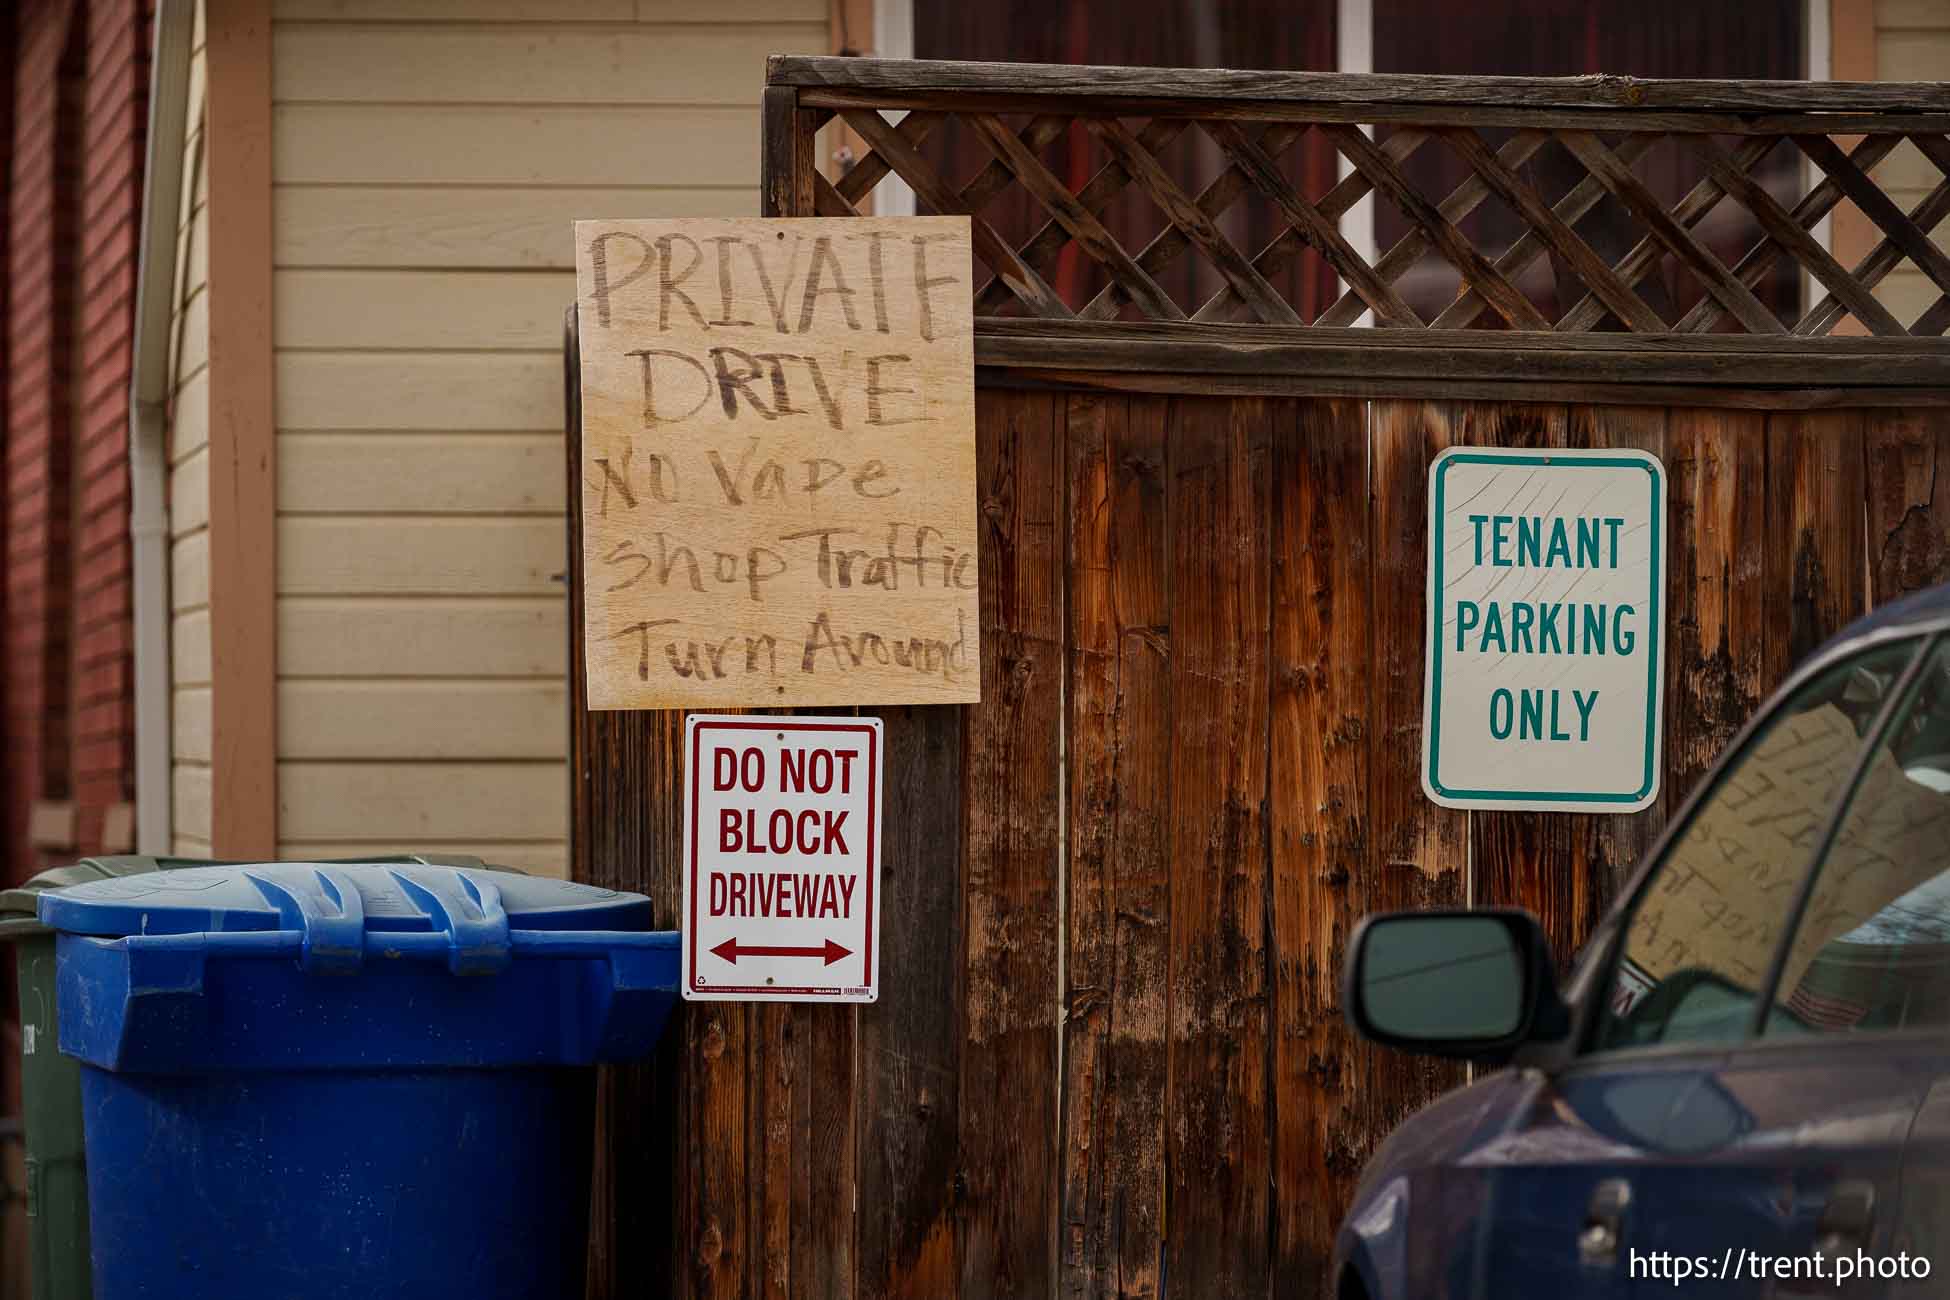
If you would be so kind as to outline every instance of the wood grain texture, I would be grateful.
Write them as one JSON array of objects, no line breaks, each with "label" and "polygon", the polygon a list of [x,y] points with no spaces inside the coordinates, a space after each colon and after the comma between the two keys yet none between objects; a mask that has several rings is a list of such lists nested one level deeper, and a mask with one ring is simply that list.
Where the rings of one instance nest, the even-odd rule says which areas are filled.
[{"label": "wood grain texture", "polygon": [[[1001,322],[983,321],[977,333],[976,364],[1027,369],[1118,370],[1150,374],[1241,376],[1400,378],[1423,384],[1448,380],[1632,382],[1752,388],[1808,388],[1833,384],[1913,385],[1920,391],[1933,387],[1947,360],[1901,341],[1851,340],[1857,346],[1832,353],[1801,353],[1791,345],[1772,351],[1693,347],[1690,342],[1632,348],[1625,334],[1593,335],[1584,341],[1594,346],[1561,347],[1571,336],[1511,332],[1400,330],[1374,333],[1297,328],[1278,334],[1245,334],[1242,325],[1184,325],[1180,337],[1146,333],[1136,324],[1103,324],[1097,331],[996,328]],[[1860,363],[1879,358],[1872,371]]]},{"label": "wood grain texture", "polygon": [[[1428,802],[1418,772],[1422,743],[1426,626],[1428,468],[1434,456],[1452,443],[1454,430],[1467,420],[1463,403],[1374,402],[1369,410],[1373,597],[1369,655],[1373,673],[1370,729],[1373,736],[1367,802],[1369,853],[1358,896],[1361,912],[1464,906],[1467,898],[1467,815]],[[1365,1149],[1408,1114],[1462,1077],[1459,1067],[1364,1046],[1366,1123],[1358,1130]]]},{"label": "wood grain texture", "polygon": [[889,90],[921,90],[1115,97],[1137,95],[1213,100],[1343,103],[1480,104],[1657,109],[1950,112],[1950,90],[1938,82],[1867,83],[1730,80],[1653,80],[1602,74],[1559,78],[1401,75],[1144,68],[787,56],[775,56],[768,65],[767,83],[806,86],[850,86]]},{"label": "wood grain texture", "polygon": [[[589,711],[581,639],[580,513],[570,510],[563,557],[569,605],[564,638],[570,696],[569,759],[569,876],[576,880],[648,894],[656,924],[671,927],[681,915],[683,844],[680,825],[683,730],[681,715]],[[687,1044],[688,1009],[680,1005],[650,1062],[601,1068],[598,1085],[587,1291],[590,1300],[619,1300],[646,1290],[681,1296],[682,1260],[692,1232],[687,1178],[692,1130]],[[563,383],[564,483],[576,482],[581,458],[581,413],[577,386]],[[572,378],[579,362],[578,312],[566,309],[560,367]]]},{"label": "wood grain texture", "polygon": [[1764,688],[1772,690],[1809,652],[1865,611],[1863,414],[1857,410],[1816,413],[1775,413],[1767,421],[1765,590],[1777,629],[1785,616],[1785,634],[1766,637],[1762,665]]},{"label": "wood grain texture", "polygon": [[944,706],[877,709],[885,729],[886,827],[882,843],[882,992],[878,1003],[858,1009],[855,1135],[859,1202],[856,1252],[857,1294],[864,1300],[932,1300],[957,1296],[960,1285],[958,1245],[963,1196],[960,1150],[960,1101],[963,1028],[959,1012],[964,959],[961,851],[964,817],[964,709]]},{"label": "wood grain texture", "polygon": [[977,405],[977,478],[981,516],[984,698],[968,712],[963,880],[966,953],[960,1093],[961,1171],[967,1185],[959,1265],[964,1296],[1042,1296],[1050,1293],[1055,1252],[1056,1131],[1059,1083],[1056,1066],[1060,702],[1063,676],[1064,429],[1052,394],[988,393]]},{"label": "wood grain texture", "polygon": [[[1926,387],[1740,387],[1668,384],[1456,379],[1442,381],[1440,387],[1448,400],[1594,402],[1625,405],[1685,405],[1758,411],[1810,411],[1881,408],[1939,408],[1950,404],[1950,389]],[[1312,377],[1271,373],[1205,376],[1189,373],[990,366],[977,371],[985,382],[998,386],[1136,393],[1306,397],[1355,397],[1414,401],[1429,390],[1429,381],[1414,378]]]},{"label": "wood grain texture", "polygon": [[1195,1277],[1215,1294],[1258,1294],[1270,1283],[1268,1220],[1271,1165],[1266,1087],[1268,1041],[1266,944],[1269,584],[1268,483],[1275,425],[1293,426],[1290,403],[1185,398],[1172,405],[1167,508],[1172,530],[1171,825],[1171,963],[1169,1078],[1166,1096],[1169,1224],[1163,1270],[1167,1278]]},{"label": "wood grain texture", "polygon": [[[1678,551],[1688,542],[1679,535],[1668,440],[1669,408],[1653,406],[1594,406],[1573,404],[1567,412],[1567,442],[1569,446],[1625,448],[1648,452],[1667,463],[1666,525],[1667,589],[1660,594],[1664,617],[1665,656],[1663,685],[1667,723],[1659,796],[1653,804],[1637,814],[1599,818],[1591,840],[1586,908],[1576,919],[1579,925],[1571,941],[1581,944],[1594,923],[1624,887],[1654,844],[1682,793],[1670,788],[1671,722],[1680,657],[1674,641],[1677,618],[1672,609],[1677,585],[1671,576],[1678,562]],[[1575,955],[1575,948],[1561,952],[1566,961]]]},{"label": "wood grain texture", "polygon": [[1865,422],[1869,602],[1871,607],[1950,579],[1950,418],[1940,411],[1873,413]]},{"label": "wood grain texture", "polygon": [[1063,1297],[1155,1297],[1162,1293],[1167,1119],[1157,1101],[1166,1094],[1168,991],[1170,987],[1171,691],[1170,537],[1167,510],[1167,401],[1157,397],[1079,397],[1067,398],[1069,473],[1069,820],[1061,1206],[1058,1291]]},{"label": "wood grain texture", "polygon": [[1368,867],[1372,665],[1370,650],[1373,586],[1368,520],[1367,409],[1359,402],[1322,400],[1299,403],[1295,428],[1276,431],[1273,453],[1271,528],[1272,579],[1270,825],[1272,999],[1273,1269],[1277,1291],[1328,1296],[1335,1289],[1328,1267],[1339,1215],[1358,1175],[1365,1122],[1361,1052],[1341,1013],[1340,978]]},{"label": "wood grain texture", "polygon": [[208,322],[209,390],[209,583],[212,603],[225,611],[212,621],[212,843],[226,857],[263,859],[274,855],[280,829],[275,710],[275,604],[277,585],[276,475],[271,300],[272,111],[269,60],[272,27],[268,15],[237,0],[208,0],[207,17],[210,260],[208,289],[197,298],[214,306]]}]

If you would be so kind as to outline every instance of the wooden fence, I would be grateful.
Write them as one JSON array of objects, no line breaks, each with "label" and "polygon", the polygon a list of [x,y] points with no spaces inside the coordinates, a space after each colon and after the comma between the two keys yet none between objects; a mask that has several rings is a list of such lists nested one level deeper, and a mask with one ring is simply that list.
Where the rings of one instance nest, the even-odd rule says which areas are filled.
[{"label": "wooden fence", "polygon": [[[1950,94],[1942,88],[1352,77],[775,59],[765,100],[766,204],[775,215],[848,214],[889,174],[905,178],[927,209],[977,214],[978,402],[984,701],[972,707],[887,709],[883,998],[870,1008],[698,1005],[678,1015],[656,1062],[605,1074],[590,1294],[619,1297],[1332,1296],[1325,1259],[1352,1181],[1377,1140],[1456,1072],[1354,1042],[1336,1006],[1342,946],[1364,911],[1469,902],[1524,905],[1541,915],[1561,955],[1571,954],[1732,731],[1801,654],[1867,607],[1950,574],[1950,267],[1929,236],[1950,205]],[[1666,461],[1670,482],[1666,767],[1660,803],[1636,816],[1456,812],[1428,804],[1419,786],[1427,465],[1450,445],[1645,447]],[[681,714],[589,713],[577,704],[573,732],[575,875],[650,893],[674,924],[680,894]],[[1370,190],[1401,206],[1413,233],[1370,263],[1339,238],[1335,220]],[[1304,323],[1267,277],[1299,256],[1324,258],[1348,292]],[[1808,232],[1845,197],[1885,232],[1866,260],[1842,269]],[[939,176],[924,147],[946,117],[966,118],[994,155],[974,178]],[[1353,164],[1323,195],[1288,184],[1278,156],[1317,131]],[[1426,323],[1389,286],[1432,253],[1455,268],[1455,301]],[[1288,231],[1261,249],[1232,248],[1222,215],[1249,190],[1281,208]],[[1636,181],[1632,161],[1675,141],[1698,161],[1699,180],[1669,202]],[[1911,322],[1894,319],[1868,291],[1907,259],[1944,293]],[[873,149],[835,184],[814,172],[812,135],[837,112]],[[1906,140],[1938,175],[1905,213],[1868,176]],[[1097,218],[1133,183],[1159,206],[1164,226],[1132,253]],[[1434,141],[1467,159],[1473,177],[1447,196],[1420,196],[1402,164]],[[1080,121],[1103,165],[1073,194],[1038,157]],[[1218,142],[1225,169],[1188,188],[1155,155],[1188,130]],[[1622,261],[1598,258],[1576,228],[1601,200],[1643,231]],[[1807,192],[1781,199],[1742,178],[1783,142],[1810,161]],[[1522,215],[1530,234],[1478,252],[1459,222],[1492,196]],[[1009,185],[1034,194],[1049,223],[1012,239],[979,215]],[[1577,156],[1589,175],[1563,194],[1538,194],[1522,165],[1545,145]],[[1692,232],[1724,201],[1753,216],[1754,245],[1718,252]],[[1806,269],[1817,290],[1785,316],[1753,292],[1775,265]],[[1104,269],[1085,302],[1056,295],[1048,270],[1070,246]],[[1216,288],[1181,303],[1155,281],[1173,259],[1197,256]],[[1636,286],[1682,268],[1695,288],[1657,315]],[[1551,316],[1522,269],[1541,257],[1556,269]]]}]

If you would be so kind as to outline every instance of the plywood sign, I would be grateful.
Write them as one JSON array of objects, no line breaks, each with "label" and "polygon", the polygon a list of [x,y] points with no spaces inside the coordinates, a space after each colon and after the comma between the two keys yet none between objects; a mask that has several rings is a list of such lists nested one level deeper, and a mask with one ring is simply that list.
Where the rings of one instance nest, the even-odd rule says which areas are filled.
[{"label": "plywood sign", "polygon": [[576,227],[583,438],[581,489],[588,695],[592,709],[974,702],[980,695],[970,238],[965,216],[890,219],[759,219],[578,222]]}]

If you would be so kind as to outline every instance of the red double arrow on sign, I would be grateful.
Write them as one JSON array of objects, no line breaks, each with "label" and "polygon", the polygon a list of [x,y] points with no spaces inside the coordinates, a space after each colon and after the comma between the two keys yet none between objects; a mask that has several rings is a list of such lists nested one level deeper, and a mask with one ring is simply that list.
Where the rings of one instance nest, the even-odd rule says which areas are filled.
[{"label": "red double arrow on sign", "polygon": [[823,964],[829,966],[850,955],[851,950],[830,939],[821,946],[802,947],[741,945],[734,936],[710,949],[714,955],[734,964],[743,956],[762,957],[823,957]]}]

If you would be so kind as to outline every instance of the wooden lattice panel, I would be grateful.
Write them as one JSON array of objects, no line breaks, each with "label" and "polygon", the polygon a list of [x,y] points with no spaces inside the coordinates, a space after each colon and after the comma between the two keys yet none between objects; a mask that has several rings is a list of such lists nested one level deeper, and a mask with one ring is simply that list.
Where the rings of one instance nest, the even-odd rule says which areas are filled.
[{"label": "wooden lattice panel", "polygon": [[[1371,320],[1395,328],[1449,330],[1488,324],[1531,333],[1827,335],[1848,319],[1873,336],[1941,337],[1950,325],[1950,258],[1931,237],[1950,210],[1950,98],[1942,85],[1850,87],[1747,83],[1357,77],[776,59],[772,82],[795,87],[804,130],[839,117],[868,147],[837,182],[814,176],[813,210],[824,216],[871,213],[874,190],[895,176],[912,188],[922,211],[970,214],[977,257],[992,277],[977,293],[977,313],[1079,321],[1143,320],[1343,327]],[[1932,169],[1923,199],[1902,207],[1874,180],[1875,170],[1907,140]],[[1847,203],[1874,225],[1878,242],[1851,266],[1837,261],[1820,237],[1823,221]],[[1339,297],[1307,321],[1279,277],[1300,258],[1317,258],[1331,272]],[[1342,236],[1341,218],[1370,196],[1403,232],[1366,258]],[[1935,301],[1907,322],[1876,298],[1876,286],[1907,265],[1934,286]],[[929,136],[951,130],[979,140],[988,157],[973,175],[946,175],[929,156]],[[1114,234],[1106,212],[1135,193],[1151,205],[1157,232],[1131,247]],[[986,214],[1008,190],[1028,196],[1041,221],[1029,238],[1007,238]],[[1433,257],[1453,279],[1454,294],[1432,310],[1404,293],[1405,277]],[[1307,148],[1326,148],[1341,165],[1339,179],[1310,192],[1291,161]],[[1196,302],[1180,302],[1160,281],[1188,261],[1219,287]],[[1242,242],[1235,210],[1249,202],[1277,214],[1278,232],[1256,245]],[[1815,292],[1772,306],[1756,290],[1783,271],[1807,276]],[[1057,266],[1079,256],[1101,272],[1088,296],[1058,290]],[[1488,243],[1470,217],[1489,204],[1516,218],[1516,238]],[[1446,151],[1465,166],[1463,181],[1436,193],[1417,178],[1455,169],[1424,165],[1428,151]],[[1622,256],[1604,254],[1590,232],[1599,211],[1634,237]],[[1547,191],[1534,165],[1546,149],[1582,174]],[[1079,128],[1094,144],[1089,176],[1068,182]],[[1684,178],[1676,197],[1661,198],[1643,165],[1662,155],[1662,176]],[[1189,145],[1220,165],[1194,185],[1180,163]],[[1683,282],[1693,301],[1659,306],[1647,286]],[[1265,99],[1228,99],[1212,89],[1230,77]]]}]

